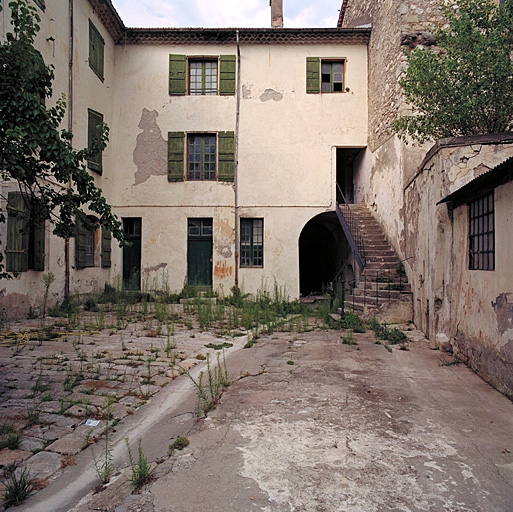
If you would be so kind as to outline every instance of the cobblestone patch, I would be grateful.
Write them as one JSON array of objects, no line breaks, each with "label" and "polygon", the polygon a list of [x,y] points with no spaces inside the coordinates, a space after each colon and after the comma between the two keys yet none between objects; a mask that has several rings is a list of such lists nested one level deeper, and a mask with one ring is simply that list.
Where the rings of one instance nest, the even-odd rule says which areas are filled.
[{"label": "cobblestone patch", "polygon": [[181,368],[190,369],[216,350],[205,348],[208,343],[219,344],[229,340],[233,342],[232,336],[200,332],[193,315],[187,313],[188,306],[168,304],[164,321],[158,321],[153,313],[143,313],[141,304],[133,305],[120,322],[116,312],[94,313],[80,311],[79,326],[73,327],[67,319],[51,318],[19,322],[0,333],[0,426],[21,434],[18,449],[0,449],[0,478],[8,465],[15,463],[26,465],[31,475],[45,481],[57,475],[61,468],[74,463],[74,456],[86,447],[100,438],[107,423],[116,424],[128,416],[180,374]]}]

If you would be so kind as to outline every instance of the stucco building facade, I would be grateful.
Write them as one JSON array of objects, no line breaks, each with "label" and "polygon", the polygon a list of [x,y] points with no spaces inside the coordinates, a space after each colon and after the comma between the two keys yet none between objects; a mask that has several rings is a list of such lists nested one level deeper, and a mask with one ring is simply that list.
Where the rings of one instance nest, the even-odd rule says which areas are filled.
[{"label": "stucco building facade", "polygon": [[[403,263],[413,290],[413,322],[441,347],[453,351],[506,394],[513,395],[513,318],[510,245],[511,237],[511,163],[513,140],[511,133],[472,140],[440,141],[435,147],[403,144],[391,131],[392,122],[407,109],[398,81],[405,64],[404,48],[436,44],[431,27],[443,21],[442,0],[421,3],[398,0],[343,0],[337,29],[284,29],[281,2],[272,2],[270,29],[126,29],[109,0],[71,0],[63,5],[36,0],[42,22],[36,45],[47,63],[55,67],[54,95],[66,94],[68,105],[63,127],[74,131],[73,147],[86,147],[97,123],[104,121],[110,126],[110,142],[101,157],[89,164],[92,175],[121,221],[130,246],[120,248],[100,229],[80,233],[68,243],[51,235],[50,225],[30,243],[16,238],[15,222],[0,227],[7,252],[26,254],[12,281],[2,282],[0,304],[14,316],[24,315],[41,303],[43,292],[42,274],[52,272],[57,278],[51,289],[52,301],[63,300],[66,290],[80,295],[101,291],[107,281],[137,289],[163,285],[176,292],[189,284],[209,287],[226,295],[234,285],[249,293],[278,285],[292,298],[321,291],[353,256],[335,213],[338,184],[351,202],[368,205]],[[2,211],[20,195],[15,183],[3,183]],[[9,30],[8,8],[1,13],[1,36]]]},{"label": "stucco building facade", "polygon": [[[282,29],[275,5],[272,12],[275,28],[255,29],[126,29],[109,0],[77,0],[66,3],[65,9],[52,2],[35,2],[42,22],[37,44],[46,62],[55,66],[54,97],[64,93],[68,99],[66,125],[74,132],[73,146],[86,147],[92,129],[103,120],[110,128],[110,141],[97,162],[88,162],[92,175],[123,224],[130,246],[122,248],[104,237],[100,226],[95,233],[81,233],[65,247],[65,242],[51,235],[51,226],[45,226],[42,262],[37,269],[23,263],[13,280],[2,283],[2,306],[21,316],[40,303],[42,295],[41,273],[52,272],[57,278],[51,289],[52,300],[62,300],[67,284],[71,293],[84,294],[102,291],[105,282],[123,281],[126,287],[143,288],[164,281],[171,290],[178,291],[188,284],[208,286],[226,295],[234,285],[249,293],[278,284],[290,298],[321,289],[339,269],[349,250],[335,215],[336,183],[346,152],[367,145],[367,47],[370,29]],[[321,274],[308,256],[320,244],[327,245],[328,270]],[[15,200],[16,183],[3,184],[4,208],[10,195]],[[300,282],[300,259],[304,264],[303,275],[318,272],[316,278]],[[1,13],[3,33],[8,30],[9,10]]]}]

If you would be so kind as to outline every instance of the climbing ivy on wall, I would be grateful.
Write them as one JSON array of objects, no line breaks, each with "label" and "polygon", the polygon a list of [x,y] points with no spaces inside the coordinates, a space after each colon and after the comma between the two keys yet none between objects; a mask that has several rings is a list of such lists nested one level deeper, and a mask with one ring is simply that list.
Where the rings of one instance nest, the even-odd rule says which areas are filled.
[{"label": "climbing ivy on wall", "polygon": [[[98,133],[95,143],[86,149],[76,150],[72,149],[72,134],[60,127],[66,111],[66,104],[63,96],[52,107],[45,107],[46,100],[52,97],[53,68],[45,64],[41,55],[34,47],[34,41],[39,29],[40,19],[34,7],[25,0],[19,0],[8,3],[11,14],[12,32],[7,33],[0,47],[0,72],[2,79],[0,90],[0,179],[17,181],[20,191],[28,197],[29,204],[37,204],[37,208],[30,212],[31,218],[37,222],[50,221],[55,235],[64,238],[74,237],[77,217],[84,207],[98,215],[101,224],[112,232],[113,236],[121,243],[123,236],[120,222],[114,215],[93,178],[86,168],[86,162],[106,146],[108,139],[108,128],[104,123]],[[3,264],[0,258],[0,276],[6,277]],[[0,211],[0,222],[5,222],[5,215]]]},{"label": "climbing ivy on wall", "polygon": [[411,105],[412,113],[401,117],[394,123],[394,130],[404,139],[412,138],[420,142],[447,137],[507,132],[513,130],[513,0],[507,0],[499,5],[492,0],[446,0],[443,10],[448,24],[435,31],[436,46],[418,47],[407,53],[407,67],[400,83],[404,91],[407,102]]}]

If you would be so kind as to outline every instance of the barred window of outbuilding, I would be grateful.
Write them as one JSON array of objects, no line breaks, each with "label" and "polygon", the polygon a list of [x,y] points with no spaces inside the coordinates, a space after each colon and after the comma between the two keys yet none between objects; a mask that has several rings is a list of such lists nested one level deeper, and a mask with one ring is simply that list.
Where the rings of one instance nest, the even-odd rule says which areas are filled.
[{"label": "barred window of outbuilding", "polygon": [[494,202],[494,193],[492,192],[469,203],[469,270],[495,270],[495,243]]}]

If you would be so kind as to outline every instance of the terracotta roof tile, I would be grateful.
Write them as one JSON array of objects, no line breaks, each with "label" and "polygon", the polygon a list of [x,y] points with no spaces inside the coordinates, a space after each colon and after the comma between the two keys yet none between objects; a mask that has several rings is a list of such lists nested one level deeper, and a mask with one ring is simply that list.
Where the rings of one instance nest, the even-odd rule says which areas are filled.
[{"label": "terracotta roof tile", "polygon": [[206,45],[210,44],[214,45],[235,44],[238,30],[240,44],[324,44],[328,43],[361,44],[367,44],[370,36],[370,29],[337,29],[315,28],[293,29],[274,29],[270,28],[262,29],[217,29],[195,28],[157,29],[145,29],[127,28],[124,44],[151,44],[156,45],[169,44]]},{"label": "terracotta roof tile", "polygon": [[176,44],[227,45],[236,43],[236,34],[238,29],[240,43],[245,44],[326,44],[332,43],[355,44],[368,44],[371,29],[312,28],[239,28],[127,28],[114,7],[111,0],[88,0],[91,6],[116,44],[142,44],[155,45]]}]

